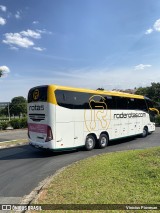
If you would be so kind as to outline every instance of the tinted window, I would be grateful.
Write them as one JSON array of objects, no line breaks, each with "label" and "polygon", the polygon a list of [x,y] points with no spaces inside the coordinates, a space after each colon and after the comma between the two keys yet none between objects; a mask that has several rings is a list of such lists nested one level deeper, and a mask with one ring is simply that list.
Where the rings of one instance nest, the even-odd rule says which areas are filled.
[{"label": "tinted window", "polygon": [[149,99],[145,99],[145,100],[147,104],[148,109],[151,108],[153,108],[153,102]]},{"label": "tinted window", "polygon": [[72,109],[107,109],[105,108],[111,109],[115,109],[116,107],[115,97],[99,95],[95,94],[91,94],[80,92],[69,91],[61,90],[56,90],[55,93],[58,105],[64,107]]},{"label": "tinted window", "polygon": [[105,101],[108,109],[116,109],[116,100],[114,96],[103,96],[105,97]]},{"label": "tinted window", "polygon": [[74,92],[72,92],[72,94],[74,98],[74,103],[73,101],[74,105],[74,109],[89,109],[89,99],[91,95],[86,93]]},{"label": "tinted window", "polygon": [[56,90],[55,93],[58,105],[66,108],[73,109],[90,109],[89,106],[89,99],[91,96],[90,94],[77,92],[61,90]]},{"label": "tinted window", "polygon": [[74,95],[73,97],[72,92],[68,91],[58,90],[57,89],[55,93],[58,105],[64,107],[68,108],[73,109]]},{"label": "tinted window", "polygon": [[144,99],[138,99],[122,97],[110,96],[105,95],[91,94],[80,92],[69,91],[63,90],[56,90],[55,93],[58,105],[66,108],[73,109],[98,109],[102,108],[113,109],[137,109],[145,111],[147,111],[147,108],[146,103]]},{"label": "tinted window", "polygon": [[90,108],[95,109],[107,109],[108,108],[106,102],[105,98],[103,97],[105,96],[95,94],[94,96],[94,94],[90,94],[89,103]]},{"label": "tinted window", "polygon": [[128,102],[127,98],[123,97],[116,97],[117,109],[127,109]]},{"label": "tinted window", "polygon": [[137,109],[137,107],[136,100],[133,98],[128,98],[128,109]]},{"label": "tinted window", "polygon": [[144,99],[135,99],[136,101],[137,109],[140,110],[144,111],[148,111],[146,103]]},{"label": "tinted window", "polygon": [[29,93],[28,94],[28,103],[32,102],[43,101],[41,102],[46,102],[47,100],[47,92],[48,86],[43,86],[41,87],[37,87],[30,89]]}]

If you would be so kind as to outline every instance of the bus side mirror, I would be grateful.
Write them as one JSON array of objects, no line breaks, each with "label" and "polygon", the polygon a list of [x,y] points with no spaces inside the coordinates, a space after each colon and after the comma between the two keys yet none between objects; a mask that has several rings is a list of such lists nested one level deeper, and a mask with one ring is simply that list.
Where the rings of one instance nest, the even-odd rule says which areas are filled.
[{"label": "bus side mirror", "polygon": [[154,115],[159,115],[160,113],[158,109],[154,108],[150,108],[148,109],[156,114]]}]

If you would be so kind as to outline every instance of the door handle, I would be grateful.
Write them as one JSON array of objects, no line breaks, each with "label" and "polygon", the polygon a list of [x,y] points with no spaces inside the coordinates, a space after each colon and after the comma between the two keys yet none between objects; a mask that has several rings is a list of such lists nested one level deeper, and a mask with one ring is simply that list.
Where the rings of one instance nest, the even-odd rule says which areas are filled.
[{"label": "door handle", "polygon": [[74,139],[78,139],[78,137],[74,137]]}]

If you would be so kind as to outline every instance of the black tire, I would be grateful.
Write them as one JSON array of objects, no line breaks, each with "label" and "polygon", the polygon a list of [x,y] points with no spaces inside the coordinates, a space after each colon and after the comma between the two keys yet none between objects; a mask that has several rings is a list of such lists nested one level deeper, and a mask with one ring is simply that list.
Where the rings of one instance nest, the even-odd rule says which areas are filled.
[{"label": "black tire", "polygon": [[93,149],[94,149],[96,142],[95,137],[93,135],[89,135],[86,137],[85,146],[85,150],[90,151]]},{"label": "black tire", "polygon": [[108,145],[109,139],[107,135],[108,134],[101,134],[98,141],[98,147],[102,149],[103,148],[104,148]]},{"label": "black tire", "polygon": [[145,127],[144,126],[142,136],[143,138],[147,136],[148,134],[148,129],[149,128]]}]

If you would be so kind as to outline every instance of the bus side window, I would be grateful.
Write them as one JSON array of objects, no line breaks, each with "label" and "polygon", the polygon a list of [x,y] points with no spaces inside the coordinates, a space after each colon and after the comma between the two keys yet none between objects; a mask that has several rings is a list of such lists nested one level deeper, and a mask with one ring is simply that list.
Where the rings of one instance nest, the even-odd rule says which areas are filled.
[{"label": "bus side window", "polygon": [[90,95],[86,93],[77,92],[73,92],[74,101],[73,104],[73,108],[76,109],[89,109],[89,101],[88,103]]},{"label": "bus side window", "polygon": [[107,106],[107,109],[116,109],[116,103],[115,96],[105,96],[105,102]]},{"label": "bus side window", "polygon": [[136,99],[137,109],[140,110],[147,112],[148,111],[146,103],[144,99]]},{"label": "bus side window", "polygon": [[153,108],[153,104],[151,100],[147,99],[145,99],[145,100],[147,104],[148,110],[150,109],[148,108]]},{"label": "bus side window", "polygon": [[64,93],[63,94],[63,101],[65,102],[66,101],[66,97]]},{"label": "bus side window", "polygon": [[134,98],[128,98],[128,109],[137,109],[137,107],[136,102]]},{"label": "bus side window", "polygon": [[116,97],[117,109],[127,109],[128,102],[127,98],[123,97],[117,97],[119,96]]},{"label": "bus side window", "polygon": [[55,93],[57,101],[57,103],[58,105],[66,108],[73,109],[73,96],[72,92],[63,90],[56,90]]}]

